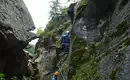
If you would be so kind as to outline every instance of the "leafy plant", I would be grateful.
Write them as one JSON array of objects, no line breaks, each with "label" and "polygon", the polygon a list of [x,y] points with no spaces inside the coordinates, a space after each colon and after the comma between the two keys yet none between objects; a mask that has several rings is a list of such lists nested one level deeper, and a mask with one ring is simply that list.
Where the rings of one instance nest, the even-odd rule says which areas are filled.
[{"label": "leafy plant", "polygon": [[0,73],[0,80],[6,80],[4,79],[5,75],[2,73]]},{"label": "leafy plant", "polygon": [[14,80],[18,80],[19,79],[15,76],[14,76],[10,79]]},{"label": "leafy plant", "polygon": [[40,27],[37,29],[37,33],[36,33],[39,37],[43,32],[42,27]]}]

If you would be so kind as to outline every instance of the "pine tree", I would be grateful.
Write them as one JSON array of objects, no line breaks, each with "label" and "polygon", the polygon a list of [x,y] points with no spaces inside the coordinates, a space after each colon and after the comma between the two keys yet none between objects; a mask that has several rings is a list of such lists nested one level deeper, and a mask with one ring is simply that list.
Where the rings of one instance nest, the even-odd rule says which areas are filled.
[{"label": "pine tree", "polygon": [[53,0],[49,3],[51,3],[50,6],[51,10],[50,11],[50,18],[49,16],[50,20],[52,18],[54,18],[60,15],[62,7],[60,6],[61,4],[59,0]]}]

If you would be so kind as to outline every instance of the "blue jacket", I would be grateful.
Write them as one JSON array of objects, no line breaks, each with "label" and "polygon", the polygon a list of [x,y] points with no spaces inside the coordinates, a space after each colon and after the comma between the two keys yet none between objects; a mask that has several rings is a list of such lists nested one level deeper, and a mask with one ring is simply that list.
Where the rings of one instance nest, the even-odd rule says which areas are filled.
[{"label": "blue jacket", "polygon": [[69,36],[65,35],[64,34],[61,38],[61,44],[64,43],[68,43],[69,44],[70,43],[70,39]]},{"label": "blue jacket", "polygon": [[32,30],[35,30],[37,28],[34,26],[32,26]]},{"label": "blue jacket", "polygon": [[68,8],[68,15],[72,17],[74,16],[74,12],[73,8]]},{"label": "blue jacket", "polygon": [[57,77],[53,76],[52,80],[57,80]]}]

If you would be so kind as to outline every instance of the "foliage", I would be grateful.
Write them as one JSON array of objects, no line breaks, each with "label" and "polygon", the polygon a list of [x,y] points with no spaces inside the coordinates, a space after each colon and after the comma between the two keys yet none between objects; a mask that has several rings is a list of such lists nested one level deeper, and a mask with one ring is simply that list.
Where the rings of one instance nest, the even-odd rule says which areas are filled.
[{"label": "foliage", "polygon": [[6,80],[4,79],[5,75],[2,73],[0,73],[0,80]]},{"label": "foliage", "polygon": [[[59,1],[58,0],[54,0],[49,3],[51,3],[50,18],[50,19],[47,25],[45,26],[47,26],[44,31],[44,33],[43,31],[40,35],[47,38],[47,37],[56,36],[58,35],[59,38],[60,34],[61,36],[63,32],[67,30],[70,30],[72,26],[70,26],[71,24],[71,22],[68,17],[67,12],[67,8],[66,7],[62,8],[60,5]],[[39,32],[41,32],[40,30]],[[58,44],[58,41],[57,42]]]},{"label": "foliage", "polygon": [[85,0],[81,0],[80,2],[80,6],[82,6],[87,5],[87,1]]},{"label": "foliage", "polygon": [[10,79],[13,80],[17,80],[19,79],[15,76],[14,76]]},{"label": "foliage", "polygon": [[60,47],[60,43],[61,39],[60,36],[56,42],[57,46]]},{"label": "foliage", "polygon": [[[76,37],[73,43],[74,47],[73,45],[73,50],[74,50],[85,48],[86,45],[84,41],[77,37]],[[73,51],[73,52],[74,52],[75,51]]]},{"label": "foliage", "polygon": [[116,79],[116,74],[119,69],[119,67],[117,67],[117,68],[112,70],[110,74],[110,80],[116,80],[117,78]]},{"label": "foliage", "polygon": [[50,13],[50,18],[54,18],[60,15],[61,11],[61,8],[59,0],[51,0],[50,3],[51,3],[50,8],[51,8]]},{"label": "foliage", "polygon": [[115,28],[117,29],[116,32],[115,32],[110,36],[112,37],[116,37],[120,36],[124,33],[125,33],[128,28],[129,28],[129,24],[125,21],[123,21]]},{"label": "foliage", "polygon": [[98,64],[97,59],[96,60],[98,54],[97,53],[97,49],[94,43],[88,43],[90,44],[86,45],[85,41],[82,40],[76,37],[77,38],[73,39],[75,37],[72,37],[73,43],[73,51],[71,61],[71,66],[73,66],[75,68],[76,72],[76,74],[71,75],[71,80],[100,80],[98,79],[102,78],[97,72],[98,68]]},{"label": "foliage", "polygon": [[80,15],[81,11],[83,11],[83,10],[87,4],[87,0],[81,0],[78,5],[75,9],[75,18],[77,19]]},{"label": "foliage", "polygon": [[[0,74],[0,80],[6,80],[5,77],[6,77],[5,74],[1,73]],[[17,80],[19,79],[15,76],[13,76],[9,79],[13,80]]]},{"label": "foliage", "polygon": [[[73,76],[71,80],[97,80],[103,77],[101,77],[101,76],[97,74],[98,67],[98,63],[96,61],[96,57],[94,55],[87,53],[89,54],[85,53],[85,52],[84,50],[84,54],[82,53],[78,53],[81,54],[76,56],[73,56],[72,61],[71,65],[72,64],[75,68],[76,70],[76,75],[71,75]],[[84,55],[81,56],[79,56],[82,54]]]},{"label": "foliage", "polygon": [[39,37],[43,32],[42,27],[40,27],[37,29],[37,33],[36,33]]},{"label": "foliage", "polygon": [[46,26],[45,31],[57,30],[58,29],[61,27],[63,26],[61,25],[65,26],[63,24],[66,22],[68,22],[67,12],[66,14],[67,10],[67,8],[63,8],[62,10],[61,8],[61,14],[57,16],[51,18],[47,25],[46,24],[47,28]]},{"label": "foliage", "polygon": [[52,30],[53,31],[45,32],[43,33],[44,37],[47,37],[45,38],[50,37],[56,34],[56,31]]}]

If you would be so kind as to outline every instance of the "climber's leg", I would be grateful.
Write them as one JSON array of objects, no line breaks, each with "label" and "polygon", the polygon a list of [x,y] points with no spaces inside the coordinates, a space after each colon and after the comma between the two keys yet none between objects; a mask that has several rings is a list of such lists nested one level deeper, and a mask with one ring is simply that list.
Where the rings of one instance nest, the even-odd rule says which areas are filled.
[{"label": "climber's leg", "polygon": [[59,55],[61,51],[60,52],[60,48],[56,48],[56,55],[57,59],[59,59]]}]

